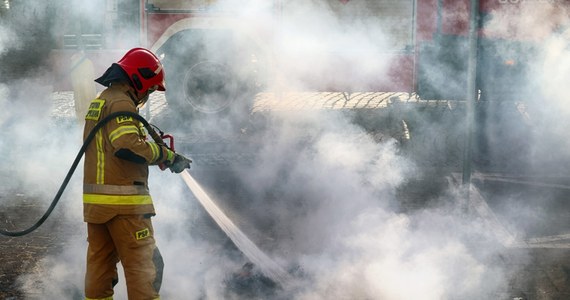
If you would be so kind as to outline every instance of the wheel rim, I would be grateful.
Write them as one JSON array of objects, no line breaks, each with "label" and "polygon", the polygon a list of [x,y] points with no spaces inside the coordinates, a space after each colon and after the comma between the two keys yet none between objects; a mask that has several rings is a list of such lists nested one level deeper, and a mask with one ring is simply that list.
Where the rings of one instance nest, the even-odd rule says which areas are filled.
[{"label": "wheel rim", "polygon": [[184,100],[196,110],[205,113],[217,113],[227,108],[234,100],[236,92],[236,84],[231,71],[226,65],[220,63],[209,61],[204,61],[194,65],[186,71],[183,82],[184,92]]}]

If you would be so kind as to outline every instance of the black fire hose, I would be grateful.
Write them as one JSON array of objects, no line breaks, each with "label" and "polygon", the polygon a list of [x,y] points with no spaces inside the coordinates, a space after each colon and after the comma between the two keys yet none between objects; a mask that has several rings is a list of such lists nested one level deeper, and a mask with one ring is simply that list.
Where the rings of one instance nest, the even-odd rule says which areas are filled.
[{"label": "black fire hose", "polygon": [[34,224],[30,227],[21,231],[9,231],[0,229],[0,234],[6,236],[17,237],[27,235],[42,225],[52,212],[59,201],[76,168],[80,161],[87,147],[96,135],[97,131],[112,119],[119,116],[123,116],[132,117],[138,120],[143,124],[154,141],[158,144],[165,145],[161,138],[145,119],[137,113],[125,111],[112,113],[98,122],[85,139],[71,167],[49,207],[42,217]]}]

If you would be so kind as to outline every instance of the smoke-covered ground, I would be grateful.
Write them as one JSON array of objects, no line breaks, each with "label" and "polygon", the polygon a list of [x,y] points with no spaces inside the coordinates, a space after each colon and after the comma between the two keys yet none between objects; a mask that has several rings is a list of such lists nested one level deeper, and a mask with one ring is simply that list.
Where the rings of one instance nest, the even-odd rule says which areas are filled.
[{"label": "smoke-covered ground", "polygon": [[[159,214],[153,219],[157,242],[166,264],[161,296],[165,299],[508,299],[564,299],[570,296],[570,261],[568,250],[567,153],[567,105],[568,51],[561,37],[554,37],[542,45],[540,65],[532,78],[542,89],[535,91],[541,102],[526,100],[526,111],[510,102],[493,107],[494,123],[478,131],[491,146],[484,156],[475,156],[480,177],[475,177],[470,199],[466,197],[455,175],[461,171],[465,110],[456,102],[443,102],[433,107],[424,102],[390,98],[387,107],[343,110],[321,109],[260,110],[235,124],[231,118],[218,117],[196,123],[168,105],[159,94],[151,99],[149,120],[175,136],[177,151],[195,158],[191,173],[223,210],[268,256],[290,273],[291,279],[280,286],[259,272],[214,223],[177,175],[152,169],[149,184]],[[81,125],[75,118],[71,93],[55,93],[44,77],[31,77],[0,87],[0,151],[3,157],[0,190],[2,226],[12,230],[27,226],[51,201],[81,144]],[[79,167],[54,214],[37,233],[18,239],[0,238],[5,269],[0,297],[17,299],[81,299],[86,248],[85,229],[81,214],[81,172]],[[360,53],[372,53],[385,42],[380,32],[366,30],[373,20],[362,20],[349,27],[341,27],[326,5],[311,2],[305,6],[298,1],[291,8],[301,20],[308,17],[315,25],[306,37],[298,30],[286,31],[283,67],[287,80],[279,80],[279,89],[299,90],[311,71],[326,75],[332,62],[318,52],[335,42],[333,34],[321,44],[308,42],[324,30],[342,30],[338,43],[361,46]],[[366,72],[349,74],[350,81],[370,80],[370,74],[383,74],[387,65],[363,54],[353,67]],[[267,8],[258,0],[245,13],[246,20],[255,19],[256,13]],[[15,36],[8,30],[0,30],[0,52]],[[123,277],[116,290],[116,299],[126,298]],[[299,58],[293,46],[301,43],[310,55]],[[268,83],[267,90],[278,89]],[[320,11],[322,15],[306,13]]]}]

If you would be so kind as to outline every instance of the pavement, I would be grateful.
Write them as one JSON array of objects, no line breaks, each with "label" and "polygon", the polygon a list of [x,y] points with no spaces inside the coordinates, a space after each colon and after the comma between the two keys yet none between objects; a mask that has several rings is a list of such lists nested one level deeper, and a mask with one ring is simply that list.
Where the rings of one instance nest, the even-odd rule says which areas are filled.
[{"label": "pavement", "polygon": [[[62,230],[56,229],[63,223],[55,212],[47,223],[31,233],[22,237],[9,237],[0,235],[0,251],[2,259],[0,266],[0,299],[10,300],[23,299],[33,296],[21,290],[21,283],[18,279],[20,275],[33,273],[38,266],[37,264],[40,259],[46,256],[55,254],[62,250],[65,245],[62,238],[57,233]],[[2,206],[0,217],[2,229],[12,231],[18,231],[36,222],[45,211],[46,207],[42,203],[44,202],[22,191],[1,189],[0,201],[12,204]]]}]

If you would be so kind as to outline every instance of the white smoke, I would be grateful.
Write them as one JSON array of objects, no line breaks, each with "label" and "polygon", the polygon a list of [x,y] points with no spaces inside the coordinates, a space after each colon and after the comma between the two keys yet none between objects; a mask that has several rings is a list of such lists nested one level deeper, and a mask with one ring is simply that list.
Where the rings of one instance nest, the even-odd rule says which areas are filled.
[{"label": "white smoke", "polygon": [[[504,248],[478,219],[462,211],[463,196],[452,187],[436,202],[444,204],[403,214],[396,192],[422,170],[400,152],[398,143],[391,139],[378,142],[345,113],[321,112],[267,113],[268,123],[257,132],[248,149],[255,149],[255,162],[223,172],[244,190],[244,195],[211,188],[211,194],[255,242],[280,264],[293,270],[298,279],[272,296],[293,299],[421,299],[496,298],[497,293],[508,290],[511,272],[495,261]],[[307,89],[307,77],[317,82],[327,79],[328,72],[345,72],[347,81],[362,89],[368,88],[372,75],[379,76],[386,74],[389,63],[372,57],[389,43],[386,32],[370,30],[372,19],[353,20],[340,24],[333,11],[323,1],[297,1],[288,6],[290,16],[298,16],[283,22],[277,48],[269,47],[270,55],[280,58],[268,89],[299,90]],[[176,175],[152,170],[149,183],[158,214],[154,219],[157,243],[166,263],[161,296],[168,299],[204,299],[241,298],[235,291],[228,291],[224,283],[246,262],[215,228],[201,223],[205,217],[200,207]],[[32,79],[19,84],[20,89],[0,88],[0,149],[12,164],[2,164],[1,175],[10,175],[25,190],[38,195],[46,203],[52,198],[80,145],[81,128],[65,122],[59,123],[50,115],[49,86],[28,92],[27,87],[42,85]],[[60,230],[71,234],[59,236],[65,245],[63,252],[42,258],[32,273],[24,275],[20,281],[29,298],[65,298],[82,295],[86,245],[81,213],[80,166],[58,209],[65,216],[66,226]],[[568,52],[562,40],[555,39],[546,44],[544,75],[545,97],[566,114],[564,81],[568,76]],[[248,5],[234,1],[219,1],[218,7],[239,8],[250,29],[267,21],[268,1],[253,1]],[[351,71],[333,68],[338,57],[348,59],[350,51],[360,52],[359,60],[351,62]],[[208,182],[208,170],[198,164],[191,170]],[[116,298],[125,297],[124,277],[116,288]],[[321,55],[339,47],[344,50],[332,55]],[[351,9],[359,10],[356,1],[350,1]],[[3,44],[0,32],[0,51]]]},{"label": "white smoke", "polygon": [[[42,78],[32,78],[19,81],[12,81],[9,87],[2,85],[0,96],[0,129],[0,148],[7,159],[0,169],[3,191],[10,193],[0,205],[1,210],[9,209],[15,213],[7,216],[14,227],[1,229],[14,230],[24,230],[38,220],[47,209],[63,181],[81,145],[81,133],[76,124],[52,117],[54,99],[50,87],[45,85]],[[80,164],[62,196],[58,206],[47,221],[42,225],[44,238],[49,255],[29,265],[35,266],[29,270],[30,274],[25,274],[17,281],[29,299],[43,298],[46,291],[51,295],[64,298],[78,292],[74,290],[83,283],[69,279],[82,277],[85,248],[85,238],[80,236],[83,228],[81,201],[81,178],[82,168]],[[39,254],[37,249],[24,249]],[[58,253],[56,249],[62,247],[66,250]],[[58,289],[51,288],[54,283],[58,283]],[[73,106],[68,104],[68,110],[73,110]],[[26,237],[22,237],[22,242],[26,243]],[[51,238],[59,235],[57,239]],[[20,197],[15,197],[16,192]]]},{"label": "white smoke", "polygon": [[19,41],[13,31],[4,29],[0,30],[0,55],[2,55],[9,47],[18,46],[18,41]]},{"label": "white smoke", "polygon": [[[354,1],[343,4],[339,1],[289,1],[275,8],[281,14],[277,31],[279,36],[274,42],[277,76],[274,89],[304,90],[308,88],[307,84],[314,85],[320,88],[343,88],[350,87],[350,91],[366,91],[379,82],[384,82],[391,61],[383,56],[387,53],[404,50],[411,42],[411,32],[406,32],[413,9],[411,3],[392,4],[396,9],[371,1],[358,2]],[[370,10],[387,14],[379,16],[369,13]],[[396,15],[391,16],[388,11]]]},{"label": "white smoke", "polygon": [[548,168],[557,174],[565,172],[557,161],[561,160],[566,161],[569,157],[565,150],[568,145],[569,136],[567,131],[562,129],[568,126],[570,110],[567,99],[570,91],[566,83],[570,72],[570,50],[569,46],[570,36],[569,26],[561,27],[559,34],[553,35],[543,41],[543,46],[540,53],[540,58],[535,67],[537,71],[532,79],[536,81],[540,89],[530,105],[537,113],[530,116],[531,121],[538,126],[532,134],[533,142],[533,157],[534,165]]},{"label": "white smoke", "polygon": [[[329,299],[333,297],[339,299],[369,298],[378,299],[410,299],[414,298],[437,299],[446,299],[458,297],[492,297],[495,290],[504,288],[505,280],[502,270],[498,267],[494,268],[478,257],[458,238],[457,233],[468,228],[455,228],[451,233],[446,227],[460,224],[457,219],[447,219],[438,213],[421,216],[419,224],[425,227],[415,227],[414,222],[415,217],[410,218],[404,215],[388,214],[384,211],[371,210],[357,217],[349,228],[354,233],[342,238],[342,248],[318,257],[309,257],[303,261],[303,266],[315,273],[317,278],[308,290],[300,295],[299,299]],[[437,228],[444,231],[435,232],[433,228]]]},{"label": "white smoke", "polygon": [[[377,144],[357,126],[352,125],[342,118],[328,115],[302,114],[297,112],[293,115],[276,116],[277,121],[264,139],[272,142],[265,143],[259,163],[239,173],[259,196],[248,210],[250,220],[262,220],[275,243],[268,243],[276,255],[290,264],[301,266],[304,276],[293,298],[301,299],[353,299],[357,298],[402,299],[417,297],[432,299],[463,297],[490,297],[500,290],[505,290],[506,279],[500,267],[489,264],[489,260],[501,247],[497,240],[481,232],[482,226],[452,205],[445,209],[435,209],[409,215],[398,212],[394,190],[412,176],[415,169],[411,163],[399,155],[393,141]],[[449,195],[447,201],[461,203],[459,195]],[[478,239],[485,247],[483,251],[474,245],[472,239]]]},{"label": "white smoke", "polygon": [[54,101],[50,87],[41,79],[28,79],[12,83],[7,94],[1,100],[4,107],[3,114],[5,118],[3,122],[2,143],[5,148],[5,152],[16,164],[6,164],[3,170],[9,172],[9,178],[18,179],[24,183],[29,194],[38,194],[45,198],[53,195],[57,185],[64,177],[71,164],[81,142],[78,136],[80,130],[76,127],[72,127],[63,129],[55,122],[51,118],[52,105]]}]

